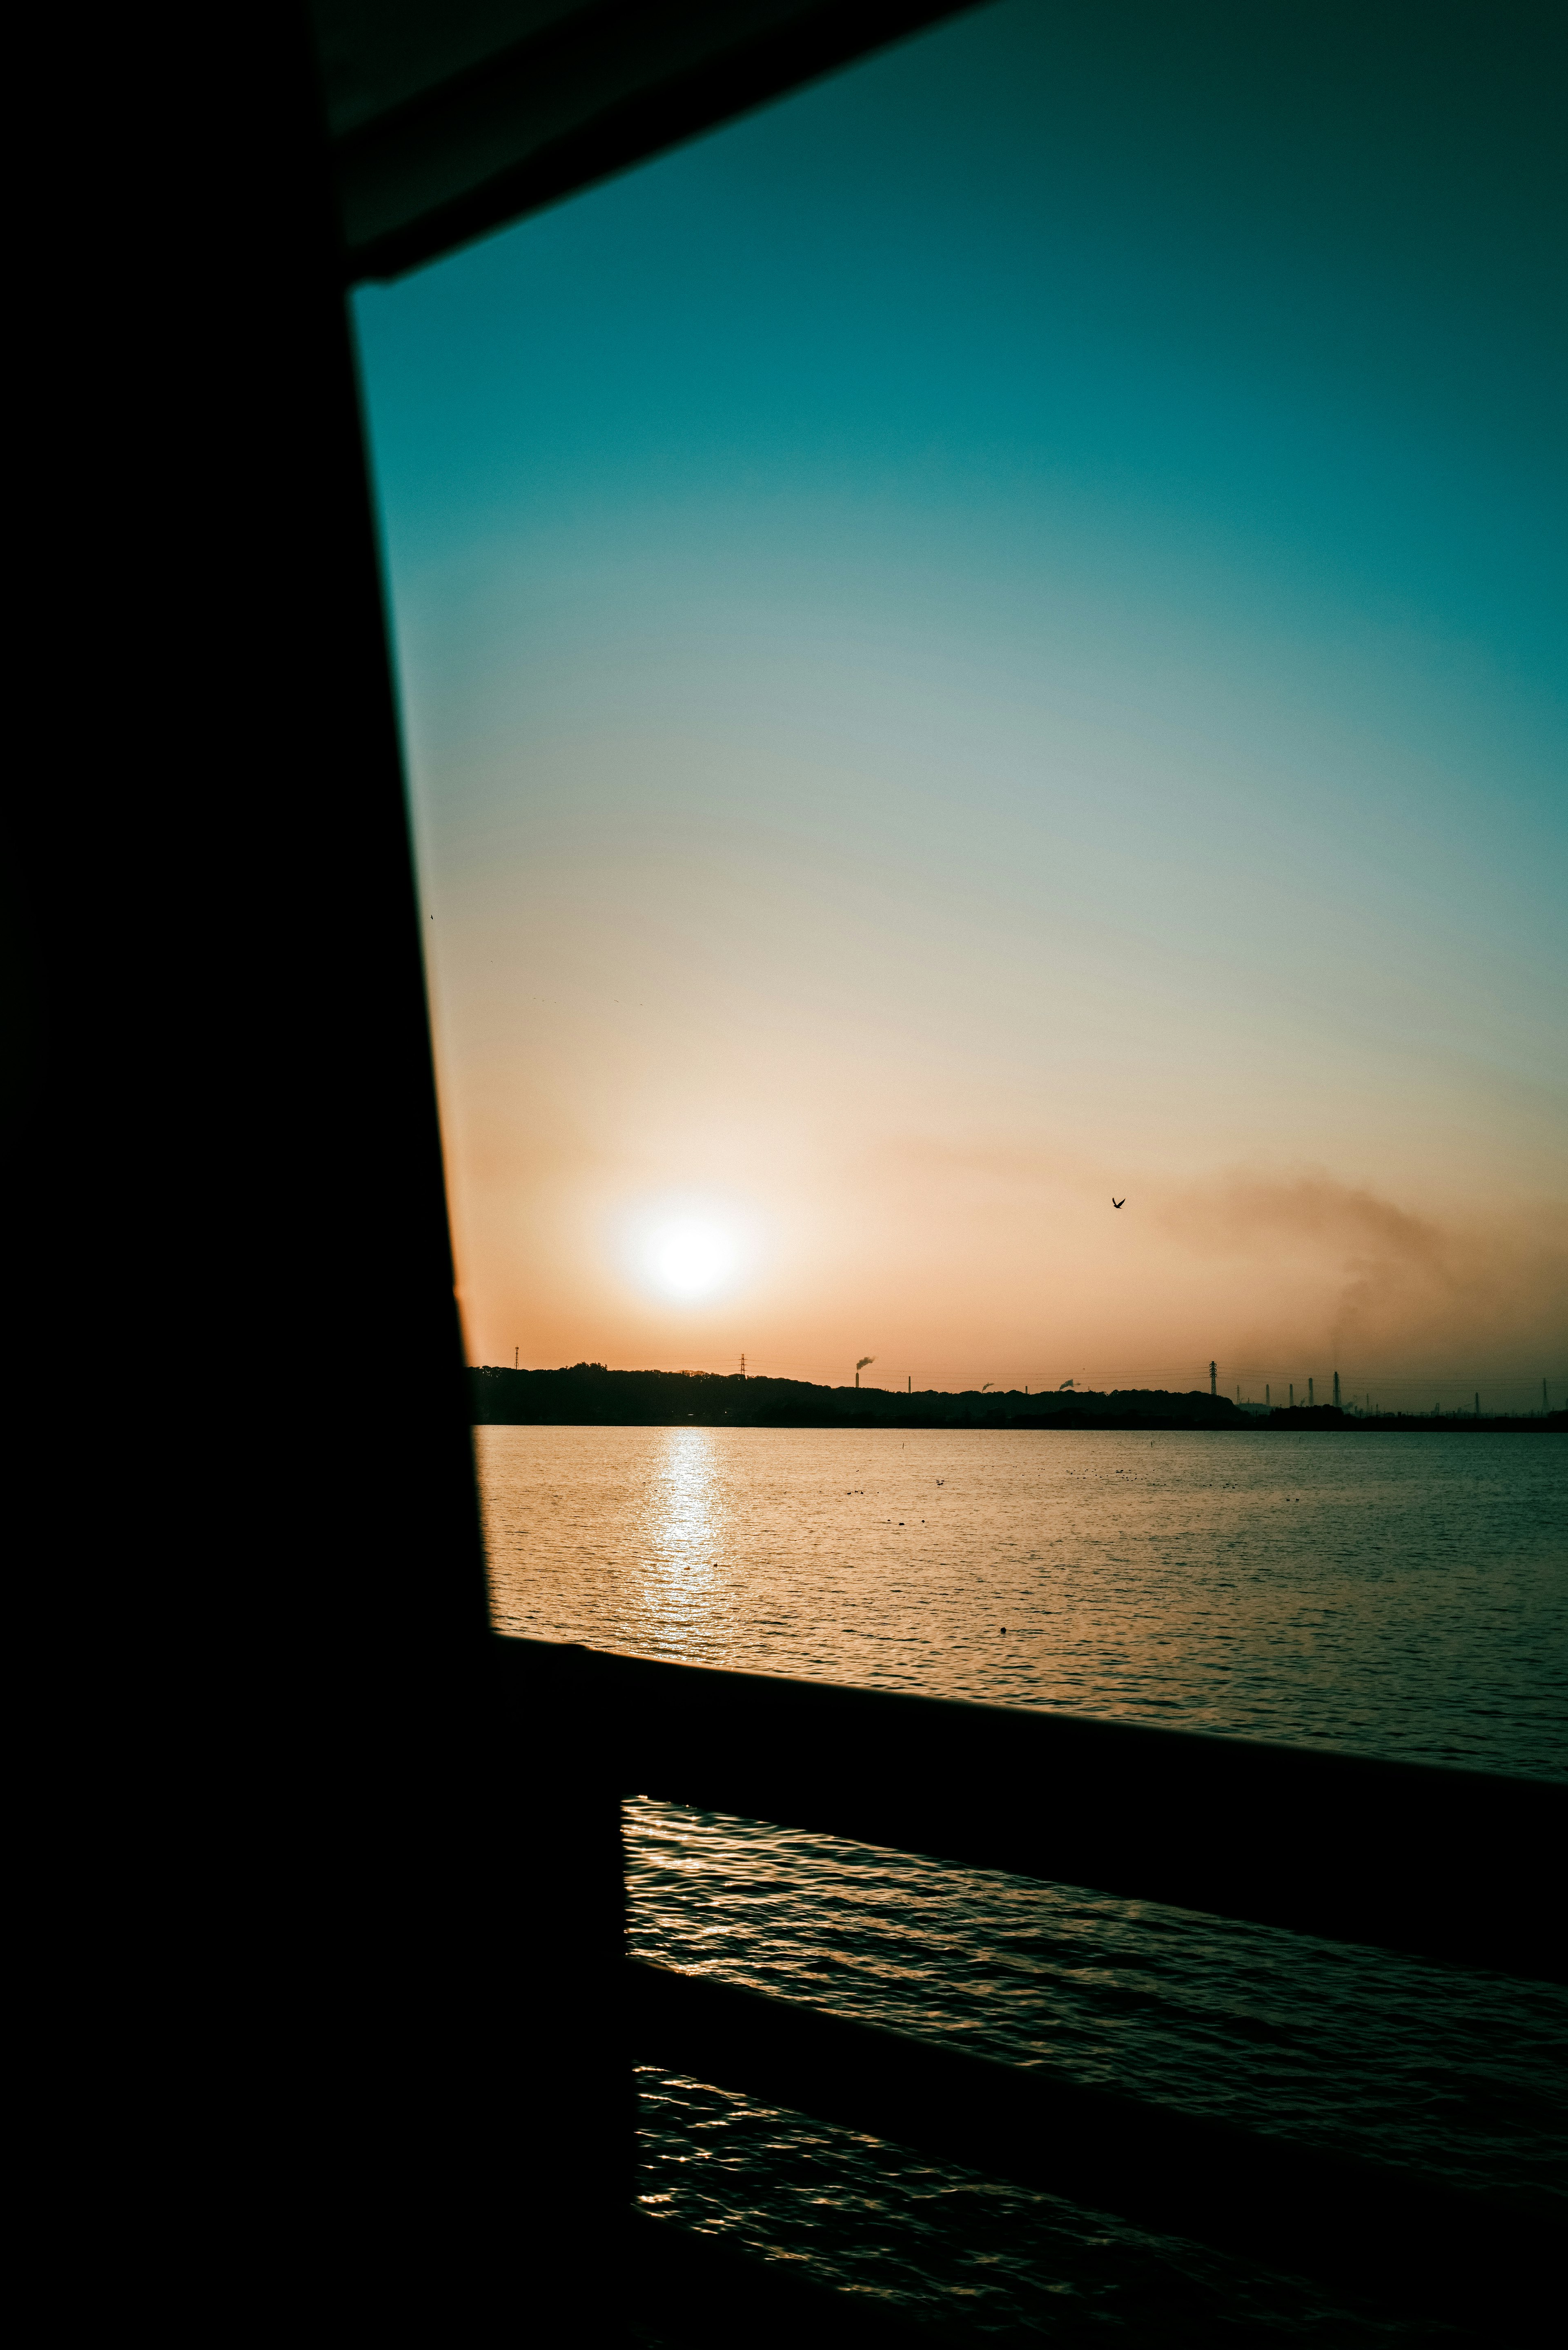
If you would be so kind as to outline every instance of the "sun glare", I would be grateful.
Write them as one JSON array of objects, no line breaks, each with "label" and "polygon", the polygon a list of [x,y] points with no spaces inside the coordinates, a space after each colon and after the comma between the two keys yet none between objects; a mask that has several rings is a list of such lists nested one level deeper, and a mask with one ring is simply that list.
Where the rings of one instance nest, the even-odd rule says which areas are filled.
[{"label": "sun glare", "polygon": [[670,1191],[620,1205],[606,1235],[622,1274],[634,1289],[676,1305],[698,1306],[734,1295],[755,1273],[764,1235],[754,1202],[729,1194]]},{"label": "sun glare", "polygon": [[655,1235],[650,1253],[650,1269],[657,1285],[668,1295],[679,1299],[696,1299],[713,1294],[735,1268],[738,1252],[733,1238],[718,1225],[702,1220],[688,1219],[666,1227]]}]

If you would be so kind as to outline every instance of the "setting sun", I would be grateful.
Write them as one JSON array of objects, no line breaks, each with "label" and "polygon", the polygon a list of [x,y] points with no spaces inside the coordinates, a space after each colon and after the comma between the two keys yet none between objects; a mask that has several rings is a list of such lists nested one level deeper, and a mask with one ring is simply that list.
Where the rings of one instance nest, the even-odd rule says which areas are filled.
[{"label": "setting sun", "polygon": [[732,1237],[715,1224],[690,1218],[660,1231],[652,1244],[650,1269],[659,1286],[674,1298],[709,1297],[734,1270],[738,1253]]}]

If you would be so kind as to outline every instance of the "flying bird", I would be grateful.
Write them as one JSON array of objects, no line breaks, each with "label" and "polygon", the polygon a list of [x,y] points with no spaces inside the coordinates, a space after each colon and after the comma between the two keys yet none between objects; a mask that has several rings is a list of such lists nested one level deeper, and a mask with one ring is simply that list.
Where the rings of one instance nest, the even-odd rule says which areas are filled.
[{"label": "flying bird", "polygon": [[1125,1205],[1125,1194],[1123,1200],[1117,1200],[1113,1197],[1112,1202],[1113,1208],[1118,1210]]}]

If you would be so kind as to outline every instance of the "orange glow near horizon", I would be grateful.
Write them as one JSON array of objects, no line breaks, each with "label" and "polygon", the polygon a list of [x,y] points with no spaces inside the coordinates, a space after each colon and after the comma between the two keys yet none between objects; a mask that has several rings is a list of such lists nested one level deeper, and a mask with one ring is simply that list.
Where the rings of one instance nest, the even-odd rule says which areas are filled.
[{"label": "orange glow near horizon", "polygon": [[[1376,152],[1336,72],[1284,111],[1201,75],[1176,94],[1098,23],[1004,5],[973,13],[356,301],[397,632],[462,1311],[473,1361],[756,1369],[891,1385],[1207,1384],[1342,1377],[1464,1397],[1506,1379],[1516,1405],[1568,1382],[1568,969],[1560,362],[1545,341],[1543,214],[1527,174],[1403,108]],[[1334,123],[1347,163],[1340,209],[1324,199],[1320,146]]]}]

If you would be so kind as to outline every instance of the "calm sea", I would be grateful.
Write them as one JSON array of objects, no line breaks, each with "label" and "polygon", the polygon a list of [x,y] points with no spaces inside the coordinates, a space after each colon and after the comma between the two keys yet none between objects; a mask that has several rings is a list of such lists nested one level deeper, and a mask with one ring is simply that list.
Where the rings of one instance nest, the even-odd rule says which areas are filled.
[{"label": "calm sea", "polygon": [[[693,1661],[1109,1715],[1568,1778],[1568,1448],[1553,1438],[487,1428],[476,1430],[497,1624],[505,1630]],[[628,1811],[633,1947],[642,1954],[1246,2123],[1476,2182],[1558,2191],[1568,2176],[1568,1994],[639,1801]],[[1103,2341],[1108,2325],[1130,2345],[1297,2337],[1351,2345],[1430,2339],[1431,2333],[1276,2276],[686,2081],[641,2075],[645,2206],[913,2309],[944,2310],[994,2341]]]}]

